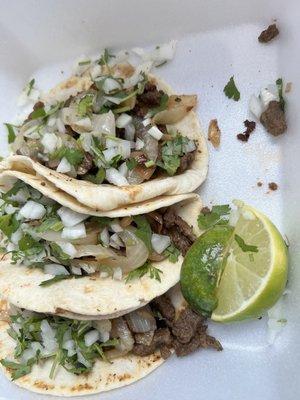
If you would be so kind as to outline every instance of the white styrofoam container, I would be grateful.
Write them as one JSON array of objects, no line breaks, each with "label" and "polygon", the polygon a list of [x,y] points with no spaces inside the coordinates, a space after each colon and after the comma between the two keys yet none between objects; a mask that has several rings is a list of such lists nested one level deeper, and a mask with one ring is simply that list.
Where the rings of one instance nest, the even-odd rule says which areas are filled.
[{"label": "white styrofoam container", "polygon": [[[300,365],[300,321],[299,312],[300,296],[299,241],[300,203],[299,186],[300,156],[300,114],[297,108],[299,100],[299,66],[300,4],[295,0],[253,0],[249,1],[227,0],[126,0],[48,0],[1,0],[0,20],[0,123],[11,120],[15,114],[16,99],[25,82],[31,77],[35,77],[39,87],[45,90],[68,75],[73,60],[83,54],[95,54],[105,47],[116,49],[137,46],[155,45],[174,38],[179,40],[176,57],[173,62],[157,70],[179,93],[196,93],[199,97],[199,114],[205,131],[211,118],[217,118],[222,132],[221,147],[216,151],[210,145],[210,169],[207,181],[199,190],[205,204],[230,202],[233,198],[240,198],[260,209],[272,218],[290,242],[291,265],[288,286],[291,292],[285,299],[287,324],[274,345],[268,345],[265,319],[230,325],[210,324],[210,331],[220,339],[224,347],[224,352],[201,351],[183,359],[173,358],[144,380],[125,388],[101,395],[102,399],[160,399],[253,400],[294,400],[300,397],[299,369]],[[273,82],[280,76],[293,83],[292,92],[287,95],[288,131],[283,137],[273,138],[259,126],[246,145],[236,140],[236,134],[242,131],[244,120],[249,117],[247,104],[251,93],[258,93],[260,87]],[[0,375],[0,400],[35,400],[44,397],[21,390]],[[277,19],[281,34],[274,42],[264,45],[258,43],[257,36],[273,19]],[[223,88],[232,74],[241,92],[241,99],[238,103],[228,99],[223,95]],[[6,135],[4,127],[1,131],[1,154],[7,154]],[[278,182],[279,190],[268,194],[267,182]],[[259,179],[264,185],[259,189],[256,184]]]}]

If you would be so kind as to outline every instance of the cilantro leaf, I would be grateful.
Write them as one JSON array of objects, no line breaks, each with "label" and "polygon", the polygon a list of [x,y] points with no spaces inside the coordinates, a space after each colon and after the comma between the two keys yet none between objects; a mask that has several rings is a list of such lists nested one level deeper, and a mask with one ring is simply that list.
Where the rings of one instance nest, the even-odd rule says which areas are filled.
[{"label": "cilantro leaf", "polygon": [[59,218],[55,217],[45,219],[36,229],[36,232],[41,233],[51,230],[57,232],[61,231],[62,230],[64,226],[62,222]]},{"label": "cilantro leaf", "polygon": [[133,220],[137,226],[137,228],[134,233],[140,239],[144,242],[150,252],[152,249],[151,240],[152,232],[151,227],[145,216],[141,215],[137,215],[133,217]]},{"label": "cilantro leaf", "polygon": [[9,123],[4,123],[5,127],[6,126],[8,133],[8,143],[10,144],[14,142],[16,137],[16,135],[14,129],[15,126]]},{"label": "cilantro leaf", "polygon": [[40,118],[43,118],[47,116],[47,114],[44,108],[45,107],[39,107],[30,114],[30,119],[33,120]]},{"label": "cilantro leaf", "polygon": [[185,154],[185,148],[189,141],[187,137],[182,136],[178,134],[173,140],[169,140],[164,143],[161,149],[162,157],[162,162],[158,161],[157,165],[167,171],[168,175],[173,176],[177,171],[180,165],[180,161],[181,157]]},{"label": "cilantro leaf", "polygon": [[27,86],[26,85],[27,93],[26,92],[27,96],[29,96],[33,88],[35,83],[35,79],[33,79],[35,78],[31,79]]},{"label": "cilantro leaf", "polygon": [[99,62],[98,60],[98,64],[103,65],[107,65],[111,57],[112,58],[116,56],[112,54],[111,54],[107,48],[104,51],[103,55],[101,56]]},{"label": "cilantro leaf", "polygon": [[202,211],[201,213],[198,217],[198,225],[200,229],[204,229],[205,230],[210,228],[215,225],[224,225],[228,224],[229,220],[229,216],[231,209],[229,205],[215,205],[217,206],[213,206],[211,211]]},{"label": "cilantro leaf", "polygon": [[114,168],[117,168],[119,163],[122,159],[122,155],[120,154],[119,154],[115,156],[110,160],[110,166]]},{"label": "cilantro leaf", "polygon": [[256,253],[258,252],[258,247],[254,245],[250,245],[246,244],[242,237],[238,236],[240,235],[235,234],[234,237],[235,240],[243,252],[247,252]]},{"label": "cilantro leaf", "polygon": [[226,96],[231,99],[232,98],[234,99],[232,100],[238,101],[240,98],[240,93],[236,86],[235,82],[234,81],[234,77],[232,76],[229,81],[226,85],[223,90]]},{"label": "cilantro leaf", "polygon": [[161,282],[161,278],[160,275],[164,272],[159,269],[155,267],[149,262],[147,261],[145,264],[140,267],[137,268],[130,272],[129,273],[126,278],[125,283],[127,283],[131,281],[132,280],[140,278],[149,273],[149,277],[152,279],[155,279]]},{"label": "cilantro leaf", "polygon": [[16,232],[20,225],[20,221],[17,220],[15,214],[7,214],[0,216],[0,229],[4,234],[6,236],[11,239],[11,235],[15,232]]},{"label": "cilantro leaf", "polygon": [[[161,97],[159,106],[153,108],[149,110],[149,116],[152,117],[156,114],[161,111],[163,111],[167,108],[169,97],[165,92]],[[161,65],[163,65],[162,63]]]},{"label": "cilantro leaf", "polygon": [[178,258],[180,254],[180,250],[176,248],[174,244],[173,243],[169,246],[168,246],[166,250],[164,250],[163,255],[164,255],[168,258],[170,262],[175,263],[178,261]]},{"label": "cilantro leaf", "polygon": [[52,251],[53,256],[59,260],[60,262],[65,263],[69,261],[70,260],[70,256],[64,252],[63,251],[60,246],[56,243],[52,242],[51,244],[50,242],[50,247]]},{"label": "cilantro leaf", "polygon": [[128,169],[129,170],[133,170],[138,164],[137,160],[134,158],[130,158],[126,160],[126,165]]},{"label": "cilantro leaf", "polygon": [[23,235],[23,237],[19,240],[18,244],[19,250],[25,253],[27,254],[25,255],[31,255],[36,254],[42,251],[44,247],[43,246],[43,245],[34,239],[27,233]]},{"label": "cilantro leaf", "polygon": [[4,367],[10,370],[11,370],[11,374],[12,380],[15,380],[21,377],[30,373],[32,368],[32,364],[31,366],[30,363],[17,363],[6,359],[2,359],[0,362]]},{"label": "cilantro leaf", "polygon": [[39,284],[39,286],[46,287],[58,282],[62,280],[70,279],[75,278],[80,278],[80,276],[76,275],[56,275],[56,276],[50,279],[43,281]]},{"label": "cilantro leaf", "polygon": [[94,95],[89,93],[82,98],[80,100],[77,106],[77,112],[79,116],[83,117],[92,113],[93,107]]},{"label": "cilantro leaf", "polygon": [[285,105],[285,101],[283,97],[283,80],[282,78],[278,78],[276,81],[277,88],[278,92],[280,105],[282,110],[284,111]]},{"label": "cilantro leaf", "polygon": [[105,169],[102,167],[100,167],[95,175],[89,174],[84,175],[84,179],[96,184],[100,184],[105,180],[106,174]]},{"label": "cilantro leaf", "polygon": [[60,160],[65,157],[70,164],[74,166],[78,166],[83,161],[84,155],[83,151],[73,148],[68,148],[64,146],[62,146],[57,150],[53,153],[52,153],[50,157],[52,160],[56,159]]},{"label": "cilantro leaf", "polygon": [[175,175],[176,172],[180,165],[180,157],[176,155],[162,155],[163,163],[157,162],[157,165],[161,167],[166,170],[167,174],[171,176]]}]

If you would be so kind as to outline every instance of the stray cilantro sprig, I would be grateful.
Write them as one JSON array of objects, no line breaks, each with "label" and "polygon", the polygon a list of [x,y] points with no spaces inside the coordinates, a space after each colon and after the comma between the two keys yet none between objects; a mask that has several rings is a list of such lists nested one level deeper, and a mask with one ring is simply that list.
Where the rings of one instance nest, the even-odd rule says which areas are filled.
[{"label": "stray cilantro sprig", "polygon": [[279,100],[281,108],[284,112],[285,106],[285,101],[283,97],[283,79],[281,78],[279,78],[276,80],[276,84],[278,92]]},{"label": "stray cilantro sprig", "polygon": [[205,230],[210,228],[215,225],[224,225],[228,224],[229,220],[229,215],[231,211],[231,209],[229,205],[216,205],[212,207],[211,212],[210,210],[206,208],[202,209],[201,213],[198,217],[198,224],[199,228]]},{"label": "stray cilantro sprig", "polygon": [[115,57],[115,55],[111,54],[107,48],[104,51],[104,52],[101,56],[98,62],[98,64],[103,65],[107,65],[110,59]]},{"label": "stray cilantro sprig", "polygon": [[15,128],[18,126],[8,123],[4,123],[5,127],[6,126],[8,134],[8,143],[10,144],[14,142],[16,137],[15,131],[14,127]]},{"label": "stray cilantro sprig", "polygon": [[240,98],[240,93],[236,86],[235,82],[234,81],[234,76],[232,76],[229,81],[226,85],[223,90],[226,96],[231,99],[231,98],[236,101],[238,101]]},{"label": "stray cilantro sprig", "polygon": [[242,237],[236,234],[235,233],[234,238],[238,245],[241,249],[243,252],[247,252],[256,253],[258,252],[258,247],[254,245],[250,245],[246,244]]},{"label": "stray cilantro sprig", "polygon": [[169,261],[173,263],[176,263],[180,254],[180,250],[176,248],[174,244],[173,243],[169,246],[168,246],[166,250],[164,250],[163,255],[167,257],[168,257]]},{"label": "stray cilantro sprig", "polygon": [[133,217],[133,222],[137,225],[137,229],[134,232],[136,236],[144,242],[150,252],[152,249],[151,240],[152,232],[151,227],[145,216],[139,215]]},{"label": "stray cilantro sprig", "polygon": [[147,274],[149,274],[150,279],[155,279],[161,283],[161,279],[160,275],[164,272],[159,269],[155,267],[149,262],[147,261],[145,264],[140,267],[137,268],[130,272],[129,273],[126,278],[125,283],[127,283],[135,279],[137,279],[142,277]]}]

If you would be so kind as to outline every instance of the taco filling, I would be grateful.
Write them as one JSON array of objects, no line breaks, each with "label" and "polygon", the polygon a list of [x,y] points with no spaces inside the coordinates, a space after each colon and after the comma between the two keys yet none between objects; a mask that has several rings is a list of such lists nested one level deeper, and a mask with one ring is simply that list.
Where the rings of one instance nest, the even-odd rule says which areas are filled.
[{"label": "taco filling", "polygon": [[119,318],[94,321],[85,321],[65,318],[53,315],[40,314],[13,307],[7,319],[9,324],[7,334],[15,341],[15,348],[14,353],[0,361],[3,366],[10,371],[11,377],[14,380],[30,373],[34,365],[41,365],[50,360],[48,371],[50,379],[55,379],[59,373],[59,369],[63,368],[70,373],[78,375],[90,372],[95,365],[96,360],[100,360],[104,363],[110,363],[115,359],[132,354],[141,357],[146,357],[156,353],[164,359],[168,358],[173,350],[179,356],[184,356],[200,348],[211,347],[222,351],[222,346],[217,340],[206,333],[205,319],[187,307],[176,311],[170,299],[166,294],[155,299],[148,305]]},{"label": "taco filling", "polygon": [[97,273],[104,278],[111,276],[115,279],[120,280],[124,278],[128,281],[149,274],[150,278],[159,280],[162,272],[159,268],[159,262],[168,259],[173,263],[177,262],[180,254],[184,256],[189,248],[196,238],[191,227],[180,217],[172,207],[165,208],[146,214],[130,217],[116,218],[98,217],[78,213],[66,207],[43,195],[38,191],[22,181],[18,180],[9,190],[1,194],[0,201],[0,208],[1,252],[10,256],[12,262],[32,268],[41,268],[45,274],[54,275],[52,279],[44,281],[40,285],[48,285],[74,276],[78,278]]},{"label": "taco filling", "polygon": [[155,79],[148,74],[152,63],[145,63],[135,68],[128,62],[120,62],[117,58],[105,51],[101,58],[93,61],[89,59],[78,63],[76,75],[71,78],[36,103],[33,110],[20,126],[9,126],[13,133],[10,137],[13,152],[17,154],[27,156],[49,168],[77,179],[87,180],[97,184],[110,183],[118,186],[137,185],[150,179],[161,176],[172,176],[182,173],[190,167],[195,158],[197,146],[196,141],[181,135],[179,131],[174,129],[171,125],[180,121],[196,106],[197,99],[196,95],[169,95],[158,88]]}]

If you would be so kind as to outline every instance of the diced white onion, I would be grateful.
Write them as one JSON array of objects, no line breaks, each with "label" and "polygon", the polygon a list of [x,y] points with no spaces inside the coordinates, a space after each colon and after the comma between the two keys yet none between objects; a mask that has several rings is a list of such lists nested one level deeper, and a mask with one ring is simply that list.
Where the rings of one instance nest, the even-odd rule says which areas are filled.
[{"label": "diced white onion", "polygon": [[5,207],[5,213],[10,215],[15,213],[18,209],[18,207],[15,207],[11,204],[6,204]]},{"label": "diced white onion", "polygon": [[164,133],[160,131],[157,127],[158,126],[155,126],[151,127],[148,131],[148,132],[154,139],[159,140],[162,138],[163,134]]},{"label": "diced white onion", "polygon": [[100,278],[103,279],[107,278],[109,275],[109,273],[105,271],[101,271],[100,274]]},{"label": "diced white onion", "polygon": [[99,340],[100,336],[98,330],[95,329],[88,332],[84,335],[84,341],[86,346],[88,347],[90,346]]},{"label": "diced white onion", "polygon": [[56,117],[53,115],[49,117],[47,122],[47,126],[52,127],[54,127],[56,124]]},{"label": "diced white onion", "polygon": [[20,239],[22,238],[23,234],[22,230],[20,229],[18,229],[18,230],[11,234],[10,240],[13,244],[17,245]]},{"label": "diced white onion", "polygon": [[110,225],[110,227],[113,232],[118,233],[123,231],[123,229],[119,223],[118,224],[117,220],[114,220]]},{"label": "diced white onion", "polygon": [[62,348],[66,350],[74,350],[75,346],[75,344],[74,340],[70,339],[66,341],[63,344]]},{"label": "diced white onion", "polygon": [[103,84],[103,89],[106,94],[108,94],[117,89],[120,89],[121,87],[119,83],[114,79],[110,78],[106,78]]},{"label": "diced white onion", "polygon": [[19,203],[26,203],[27,200],[30,196],[29,189],[28,191],[27,187],[21,189],[15,194],[10,196],[10,199]]},{"label": "diced white onion", "polygon": [[44,147],[44,152],[47,153],[52,153],[56,148],[58,140],[57,136],[53,133],[45,133],[42,138],[41,141],[41,142]]},{"label": "diced white onion", "polygon": [[73,240],[86,237],[86,232],[85,225],[83,222],[71,227],[64,227],[62,231],[61,236],[64,239]]},{"label": "diced white onion", "polygon": [[128,172],[128,168],[126,164],[126,162],[123,162],[118,169],[118,170],[120,173],[121,174],[122,174],[125,178]]},{"label": "diced white onion", "polygon": [[252,114],[259,120],[261,115],[263,111],[263,107],[261,101],[254,95],[253,94],[250,98],[249,103],[249,108]]},{"label": "diced white onion", "polygon": [[151,121],[151,118],[145,118],[142,122],[142,123],[145,127],[149,125],[150,125]]},{"label": "diced white onion", "polygon": [[78,349],[77,352],[77,358],[78,362],[85,366],[85,367],[89,368],[91,365],[89,361],[85,359],[81,352]]},{"label": "diced white onion", "polygon": [[66,173],[71,171],[72,170],[72,166],[69,162],[65,157],[63,157],[57,167],[56,171],[62,173]]},{"label": "diced white onion", "polygon": [[79,267],[71,266],[71,270],[72,274],[77,275],[82,275],[82,272],[80,268]]},{"label": "diced white onion", "polygon": [[111,102],[117,105],[118,105],[123,101],[122,98],[111,96],[105,96],[105,98],[106,100]]},{"label": "diced white onion", "polygon": [[120,154],[119,152],[119,148],[117,147],[110,147],[103,151],[103,153],[104,157],[107,162],[109,162],[115,157]]},{"label": "diced white onion", "polygon": [[79,213],[76,212],[66,207],[61,207],[61,208],[57,210],[57,213],[61,219],[62,222],[65,227],[71,227],[78,224],[83,221],[87,219],[89,216],[85,214]]},{"label": "diced white onion", "polygon": [[136,143],[136,147],[135,145],[136,150],[140,150],[144,147],[145,143],[139,138],[137,138]]},{"label": "diced white onion", "polygon": [[20,209],[19,214],[26,219],[31,220],[40,219],[45,215],[46,211],[45,207],[41,204],[31,200],[30,200]]},{"label": "diced white onion", "polygon": [[271,101],[279,101],[277,93],[276,95],[271,92],[267,89],[265,88],[260,91],[260,99],[264,110],[266,109]]},{"label": "diced white onion", "polygon": [[124,135],[126,140],[133,141],[135,136],[135,128],[133,124],[131,123],[129,123],[129,124],[125,126],[125,135]]},{"label": "diced white onion", "polygon": [[74,123],[74,127],[79,128],[82,130],[91,131],[92,129],[92,123],[90,118],[86,117],[86,118],[81,119],[77,121]]},{"label": "diced white onion", "polygon": [[57,242],[57,243],[64,253],[66,253],[70,258],[74,258],[77,252],[76,248],[75,247],[72,243],[66,242]]},{"label": "diced white onion", "polygon": [[59,133],[64,134],[66,131],[65,125],[64,125],[63,121],[59,118],[57,118],[56,123],[57,128],[59,132]]},{"label": "diced white onion", "polygon": [[34,352],[37,352],[38,350],[42,351],[42,345],[38,342],[31,342],[31,344],[30,345]]},{"label": "diced white onion", "polygon": [[45,353],[50,354],[56,351],[58,347],[57,341],[55,335],[56,337],[56,333],[55,330],[51,327],[46,319],[43,319],[41,323],[41,335],[43,344],[45,348]]},{"label": "diced white onion", "polygon": [[106,227],[104,227],[101,232],[100,235],[100,239],[103,244],[103,245],[108,246],[109,244],[110,237],[109,236],[108,228]]},{"label": "diced white onion", "polygon": [[144,61],[148,61],[148,60],[152,61],[155,66],[162,64],[164,62],[169,61],[173,59],[175,54],[177,41],[173,40],[168,43],[165,43],[158,46],[152,51],[148,53],[139,48],[136,48],[132,50],[136,54],[140,56]]},{"label": "diced white onion", "polygon": [[35,352],[32,348],[28,348],[24,350],[21,357],[22,362],[26,363],[29,359],[33,358],[36,354],[36,350]]},{"label": "diced white onion", "polygon": [[126,178],[121,174],[120,174],[118,170],[114,168],[110,168],[106,170],[106,180],[112,184],[116,185],[117,186],[127,186],[128,184],[128,182]]},{"label": "diced white onion", "polygon": [[151,69],[153,64],[152,61],[148,61],[144,63],[137,66],[133,75],[130,77],[124,80],[123,87],[124,88],[126,89],[136,85],[139,82],[143,79],[144,74],[148,74],[149,73]]},{"label": "diced white onion", "polygon": [[110,238],[110,240],[109,245],[114,248],[119,249],[121,248],[119,247],[124,247],[124,244],[120,238],[117,233],[114,233]]},{"label": "diced white onion", "polygon": [[86,152],[90,152],[92,143],[92,134],[90,133],[82,133],[80,136],[79,140],[82,147]]},{"label": "diced white onion", "polygon": [[132,120],[132,116],[129,115],[125,113],[123,113],[117,118],[116,122],[116,126],[119,128],[124,128],[129,124],[130,124]]},{"label": "diced white onion", "polygon": [[96,272],[96,270],[95,266],[91,265],[86,264],[88,263],[84,263],[81,265],[80,266],[87,274],[91,274]]},{"label": "diced white onion", "polygon": [[116,267],[118,268],[115,268],[113,275],[113,279],[117,280],[121,280],[122,278],[122,271],[121,267]]},{"label": "diced white onion", "polygon": [[165,235],[161,235],[153,233],[151,238],[151,242],[153,250],[159,254],[160,254],[171,244],[171,240],[169,236]]},{"label": "diced white onion", "polygon": [[91,78],[94,80],[96,78],[101,75],[101,66],[97,64],[98,65],[93,66],[90,71]]},{"label": "diced white onion", "polygon": [[107,113],[95,115],[92,116],[92,125],[93,135],[96,136],[101,136],[102,134],[106,134],[111,136],[115,136],[116,135],[115,128],[115,117],[111,110]]},{"label": "diced white onion", "polygon": [[69,275],[69,273],[64,266],[57,264],[54,263],[50,264],[46,264],[44,267],[44,271],[46,274],[55,275]]}]

